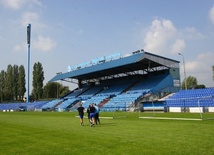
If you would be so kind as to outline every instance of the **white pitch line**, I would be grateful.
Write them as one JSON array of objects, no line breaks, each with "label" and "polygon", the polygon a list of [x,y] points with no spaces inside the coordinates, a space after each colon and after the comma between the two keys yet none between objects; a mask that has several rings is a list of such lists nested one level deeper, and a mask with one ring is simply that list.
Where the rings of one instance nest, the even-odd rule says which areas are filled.
[{"label": "white pitch line", "polygon": [[174,118],[160,117],[140,117],[138,118],[151,119],[159,119],[172,120],[191,120],[198,121],[202,121],[202,119],[186,118]]},{"label": "white pitch line", "polygon": [[[98,117],[100,118],[109,119],[113,119],[113,117]],[[84,116],[84,118],[89,118],[86,116]],[[78,118],[80,117],[78,116],[74,116]]]},{"label": "white pitch line", "polygon": [[113,117],[98,117],[100,118],[109,119],[113,119]]}]

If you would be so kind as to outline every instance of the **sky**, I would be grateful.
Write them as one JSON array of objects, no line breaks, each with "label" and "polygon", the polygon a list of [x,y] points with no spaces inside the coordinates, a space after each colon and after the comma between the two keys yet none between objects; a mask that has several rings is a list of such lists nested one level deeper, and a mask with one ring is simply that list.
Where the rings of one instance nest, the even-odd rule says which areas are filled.
[{"label": "sky", "polygon": [[[67,67],[77,65],[90,60],[120,52],[124,56],[130,54],[134,51],[141,49],[145,51],[179,61],[180,61],[180,66],[181,82],[184,78],[184,65],[185,63],[186,75],[196,77],[198,84],[203,84],[207,87],[214,87],[212,67],[214,64],[214,0],[115,0],[0,0],[0,70],[7,70],[7,65],[24,65],[27,72],[27,38],[26,30],[28,24],[31,24],[30,67],[30,79],[32,79],[33,64],[39,62],[42,64],[45,78],[44,85],[59,72],[67,73]],[[68,86],[72,89],[78,86],[64,82],[62,84]],[[30,87],[32,87],[32,81],[30,81]]]}]

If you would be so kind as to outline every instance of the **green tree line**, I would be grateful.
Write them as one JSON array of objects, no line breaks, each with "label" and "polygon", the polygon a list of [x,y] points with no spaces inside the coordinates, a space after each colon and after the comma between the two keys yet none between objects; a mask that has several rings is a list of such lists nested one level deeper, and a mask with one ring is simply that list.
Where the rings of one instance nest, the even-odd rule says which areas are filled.
[{"label": "green tree line", "polygon": [[[1,70],[0,75],[0,102],[22,101],[25,97],[26,89],[26,78],[25,69],[23,65],[20,66],[16,65],[9,65],[8,64],[6,72],[5,70]],[[44,86],[43,84],[44,80],[44,73],[42,65],[39,61],[33,65],[32,90],[30,97],[30,100],[39,100],[53,98],[57,98],[61,96],[63,96],[70,92],[69,87],[63,85],[57,82],[54,82],[48,83]]]}]

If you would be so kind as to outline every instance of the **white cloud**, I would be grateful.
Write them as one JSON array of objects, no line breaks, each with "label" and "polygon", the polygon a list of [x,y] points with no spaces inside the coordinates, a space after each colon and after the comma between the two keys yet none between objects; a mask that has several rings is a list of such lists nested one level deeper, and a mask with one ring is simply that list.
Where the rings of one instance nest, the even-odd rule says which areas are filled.
[{"label": "white cloud", "polygon": [[13,9],[20,9],[26,2],[26,0],[2,0],[1,3],[6,7]]},{"label": "white cloud", "polygon": [[214,53],[211,53],[207,52],[209,53],[204,53],[197,56],[197,58],[193,61],[188,61],[186,64],[186,68],[187,76],[191,76],[189,75],[196,77],[198,81],[198,84],[204,84],[209,87],[213,86],[212,73],[212,68],[214,57]]},{"label": "white cloud", "polygon": [[42,6],[41,2],[37,0],[1,0],[0,3],[4,5],[5,7],[10,8],[16,10],[17,10],[24,6],[25,5],[30,4],[34,4]]},{"label": "white cloud", "polygon": [[39,15],[37,13],[33,12],[27,12],[23,14],[22,17],[22,25],[26,26],[28,23],[37,22],[39,21]]},{"label": "white cloud", "polygon": [[180,39],[177,39],[173,45],[172,46],[172,51],[171,49],[172,53],[176,54],[182,51],[184,50],[182,49],[184,49],[186,45],[184,40]]},{"label": "white cloud", "polygon": [[21,25],[25,26],[26,28],[27,24],[31,23],[32,27],[35,28],[44,28],[47,26],[43,23],[41,23],[40,19],[40,15],[38,13],[34,12],[25,12],[22,16],[21,21]]},{"label": "white cloud", "polygon": [[[56,45],[55,41],[48,37],[44,37],[41,35],[39,35],[39,32],[43,30],[43,28],[46,28],[46,25],[42,23],[41,22],[40,18],[40,14],[36,12],[27,12],[23,13],[20,21],[22,26],[26,27],[28,23],[29,24],[30,22],[33,32],[37,34],[36,36],[32,36],[31,42],[32,46],[32,50],[36,49],[42,51],[47,51],[45,52],[52,50]],[[26,43],[20,43],[14,47],[14,51],[25,51],[26,47]]]},{"label": "white cloud", "polygon": [[214,53],[209,52],[205,53],[199,54],[195,60],[195,61],[190,62],[187,67],[187,68],[191,73],[191,71],[194,72],[202,72],[210,70],[210,68],[208,67],[204,67],[207,66],[212,66],[213,64],[214,57]]},{"label": "white cloud", "polygon": [[20,51],[23,47],[19,44],[15,46],[14,49],[16,51]]},{"label": "white cloud", "polygon": [[194,27],[189,27],[185,28],[182,32],[182,29],[181,32],[182,33],[184,38],[191,39],[204,39],[205,37],[202,33],[198,32]]},{"label": "white cloud", "polygon": [[209,13],[209,17],[211,22],[214,24],[214,6],[210,9]]},{"label": "white cloud", "polygon": [[169,40],[170,42],[172,38],[174,38],[177,31],[175,27],[171,21],[169,20],[157,20],[157,19],[153,21],[151,26],[150,26],[148,31],[144,39],[145,45],[144,49],[147,51],[155,52],[159,54],[162,52],[166,52],[166,48],[168,47]]},{"label": "white cloud", "polygon": [[[146,51],[169,57],[173,57],[178,58],[178,53],[183,53],[187,52],[186,56],[189,56],[189,47],[191,51],[193,47],[190,47],[195,40],[202,40],[206,39],[206,36],[198,31],[196,28],[192,27],[188,27],[181,29],[176,28],[176,26],[169,20],[157,20],[157,19],[152,21],[152,23],[149,27],[145,33],[144,41],[145,45],[144,48]],[[211,66],[213,65],[214,55],[214,53],[210,52],[211,53],[205,52],[203,54],[197,55],[197,53],[202,52],[196,50],[189,58],[185,56],[186,69],[187,76],[193,76],[197,78],[198,82],[198,84],[204,84],[208,87],[212,87],[214,83],[212,79],[212,70]],[[182,61],[181,63],[180,70],[181,76],[182,78],[184,73],[182,65]],[[190,61],[189,59],[193,59],[194,56],[194,61]]]},{"label": "white cloud", "polygon": [[34,41],[32,47],[33,45],[33,48],[43,51],[47,51],[45,52],[50,51],[56,46],[56,45],[55,41],[48,37],[46,37],[46,38],[40,35],[39,35],[38,39]]},{"label": "white cloud", "polygon": [[[48,37],[44,37],[40,35],[39,34],[38,38],[36,38],[31,41],[32,48],[33,52],[34,50],[36,51],[40,50],[39,51],[47,52],[50,51],[56,46],[56,42],[50,38]],[[26,51],[27,45],[28,44],[23,42],[19,44],[18,44],[14,47],[14,51],[17,52],[22,51]]]},{"label": "white cloud", "polygon": [[187,41],[190,41],[198,39],[204,39],[205,37],[204,35],[199,32],[193,27],[187,27],[183,29],[177,29],[174,25],[172,21],[164,19],[165,20],[161,20],[155,19],[157,20],[153,20],[151,26],[148,28],[144,38],[144,50],[152,52],[158,54],[162,54],[166,55],[169,54],[173,55],[183,51],[185,50],[187,43]]}]

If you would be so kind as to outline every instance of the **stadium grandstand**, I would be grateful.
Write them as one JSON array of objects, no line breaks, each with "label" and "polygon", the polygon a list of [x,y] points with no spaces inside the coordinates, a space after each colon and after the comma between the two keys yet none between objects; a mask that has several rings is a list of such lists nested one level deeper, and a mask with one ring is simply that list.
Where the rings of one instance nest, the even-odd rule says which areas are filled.
[{"label": "stadium grandstand", "polygon": [[56,102],[52,101],[42,107],[44,111],[46,108],[57,111],[76,110],[77,106],[82,103],[84,107],[88,107],[92,103],[96,103],[100,107],[101,111],[128,111],[135,108],[141,101],[146,96],[154,94],[158,94],[160,98],[170,93],[179,91],[180,85],[179,62],[174,60],[149,53],[142,50],[132,52],[130,56],[123,57],[118,53],[105,57],[101,57],[72,67],[68,66],[68,72],[57,75],[50,80],[50,82],[60,80],[78,83],[78,87],[67,95]]},{"label": "stadium grandstand", "polygon": [[[143,50],[139,50],[131,53],[129,56],[123,57],[119,52],[105,57],[100,57],[87,62],[85,62],[75,66],[68,66],[68,72],[58,74],[48,81],[51,82],[61,80],[78,84],[77,88],[70,91],[70,93],[64,96],[51,101],[31,103],[27,106],[27,110],[52,111],[76,111],[77,107],[81,104],[86,108],[90,104],[95,103],[99,106],[101,111],[148,111],[153,110],[169,112],[196,112],[194,108],[199,107],[205,112],[214,112],[214,100],[213,96],[214,92],[214,88],[209,88],[193,90],[181,90],[180,72],[179,65],[180,62],[175,60],[150,53]],[[1,105],[0,110],[9,110],[7,109],[17,110],[19,106],[13,106],[9,104],[5,105]]]}]

